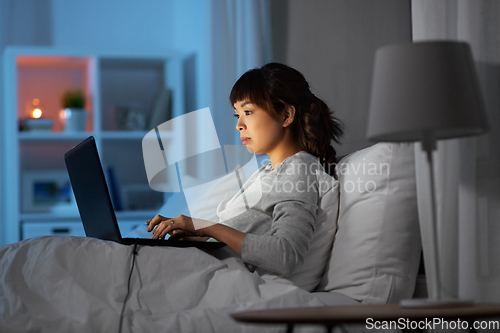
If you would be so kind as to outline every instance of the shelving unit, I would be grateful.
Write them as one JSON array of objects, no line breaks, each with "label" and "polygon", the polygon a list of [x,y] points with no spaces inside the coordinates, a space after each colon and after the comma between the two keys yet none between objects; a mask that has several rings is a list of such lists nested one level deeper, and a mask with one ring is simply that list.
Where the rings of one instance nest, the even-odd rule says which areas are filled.
[{"label": "shelving unit", "polygon": [[[82,235],[83,230],[74,199],[64,197],[62,190],[52,197],[42,191],[48,187],[45,181],[49,174],[65,174],[64,153],[90,135],[95,137],[105,172],[110,183],[111,169],[114,181],[110,188],[123,235],[134,226],[152,217],[164,200],[164,195],[149,189],[142,154],[142,139],[150,129],[122,130],[117,126],[114,111],[118,106],[131,105],[147,114],[152,110],[156,96],[163,87],[170,89],[172,94],[171,114],[175,117],[185,113],[181,55],[174,53],[117,53],[93,51],[82,51],[43,47],[10,47],[5,50],[3,57],[3,102],[1,119],[2,169],[1,188],[4,200],[3,228],[0,232],[0,245],[14,242],[33,236],[48,234]],[[85,132],[65,132],[59,117],[60,107],[60,95],[70,89],[82,89],[87,98],[86,109],[89,114]],[[54,119],[53,131],[43,132],[27,132],[19,130],[19,120],[27,117],[26,103],[37,97],[42,103],[43,117]],[[147,201],[127,202],[128,195],[140,193]],[[41,179],[40,184],[32,180],[39,174]],[[38,193],[31,193],[36,186]]]}]

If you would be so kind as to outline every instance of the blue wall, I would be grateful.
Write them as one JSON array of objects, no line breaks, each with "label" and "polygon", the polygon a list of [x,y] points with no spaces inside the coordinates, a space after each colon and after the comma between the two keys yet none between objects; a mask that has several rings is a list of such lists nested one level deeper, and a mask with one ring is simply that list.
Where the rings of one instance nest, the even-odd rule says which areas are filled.
[{"label": "blue wall", "polygon": [[70,47],[125,49],[142,49],[147,50],[152,49],[165,50],[171,46],[173,26],[173,1],[143,0],[139,1],[133,0],[88,0],[82,1],[52,0],[52,45]]}]

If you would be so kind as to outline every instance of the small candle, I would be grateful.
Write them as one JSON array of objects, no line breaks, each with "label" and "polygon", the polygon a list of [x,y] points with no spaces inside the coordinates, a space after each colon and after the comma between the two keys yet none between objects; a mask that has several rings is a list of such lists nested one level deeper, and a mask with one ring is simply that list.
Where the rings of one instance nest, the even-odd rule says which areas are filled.
[{"label": "small candle", "polygon": [[33,118],[37,118],[37,119],[41,117],[42,115],[42,110],[38,108],[37,108],[32,111],[31,116]]},{"label": "small candle", "polygon": [[43,117],[43,106],[39,98],[34,98],[26,102],[26,111],[27,117],[20,120],[20,131],[51,131],[53,124],[53,119],[45,117]]},{"label": "small candle", "polygon": [[27,111],[29,118],[33,118],[37,119],[42,117],[43,111],[42,112],[42,107],[40,104],[40,99],[36,98],[35,98],[28,102],[27,103]]}]

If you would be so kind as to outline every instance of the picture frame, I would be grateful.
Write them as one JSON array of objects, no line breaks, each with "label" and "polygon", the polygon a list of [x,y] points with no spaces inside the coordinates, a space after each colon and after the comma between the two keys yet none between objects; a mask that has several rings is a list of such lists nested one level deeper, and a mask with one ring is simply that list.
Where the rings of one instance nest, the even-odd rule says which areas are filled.
[{"label": "picture frame", "polygon": [[21,206],[23,213],[52,213],[67,214],[71,215],[78,214],[78,210],[68,174],[66,170],[31,170],[22,172],[21,197]]},{"label": "picture frame", "polygon": [[115,125],[114,123],[115,130],[120,131],[141,131],[146,129],[146,115],[142,106],[138,104],[121,104],[114,106],[114,117]]}]

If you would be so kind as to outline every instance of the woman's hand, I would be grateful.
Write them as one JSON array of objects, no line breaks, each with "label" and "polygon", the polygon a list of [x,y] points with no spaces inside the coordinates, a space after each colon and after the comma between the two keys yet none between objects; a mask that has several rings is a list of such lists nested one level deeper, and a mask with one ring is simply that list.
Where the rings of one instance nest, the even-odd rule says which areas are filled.
[{"label": "woman's hand", "polygon": [[146,222],[148,232],[153,232],[153,239],[163,239],[167,234],[167,233],[171,235],[170,239],[174,240],[186,237],[203,237],[208,236],[203,229],[215,223],[199,219],[194,219],[188,216],[180,215],[174,218],[168,218],[157,214],[154,218]]},{"label": "woman's hand", "polygon": [[153,239],[163,239],[168,234],[172,235],[168,240],[174,240],[189,237],[211,237],[219,241],[224,243],[235,252],[240,255],[244,239],[246,234],[224,225],[200,219],[188,217],[184,215],[180,215],[174,218],[168,218],[160,215],[157,215],[145,224],[149,226],[147,230],[149,232],[153,232]]}]

